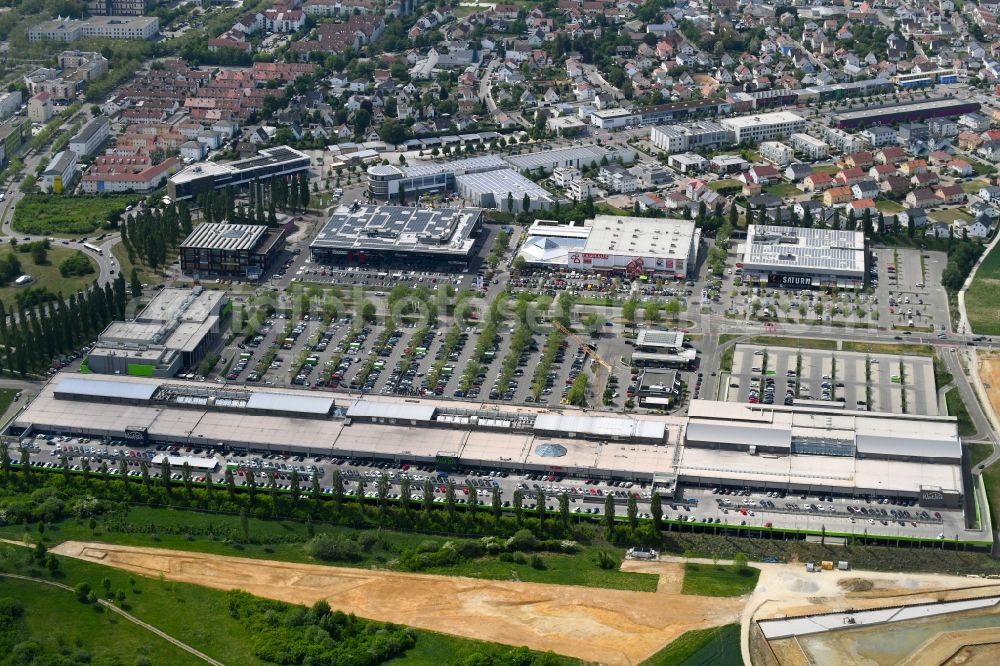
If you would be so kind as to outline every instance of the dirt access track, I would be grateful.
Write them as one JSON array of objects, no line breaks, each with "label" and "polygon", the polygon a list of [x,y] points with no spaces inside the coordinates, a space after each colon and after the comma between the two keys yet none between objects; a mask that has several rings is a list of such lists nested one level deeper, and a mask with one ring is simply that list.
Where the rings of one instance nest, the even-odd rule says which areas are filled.
[{"label": "dirt access track", "polygon": [[990,354],[979,354],[979,369],[980,377],[986,389],[990,404],[994,413],[1000,419],[1000,355],[992,353]]},{"label": "dirt access track", "polygon": [[[249,559],[173,550],[70,541],[51,548],[51,552],[144,575],[225,590],[239,589],[267,598],[308,605],[325,598],[333,608],[375,620],[386,621],[466,637],[553,652],[603,664],[637,664],[688,630],[737,622],[746,599],[687,596],[671,592],[675,585],[661,585],[658,592],[648,593],[570,586],[403,573]],[[648,571],[663,574],[676,565],[658,563]]]}]

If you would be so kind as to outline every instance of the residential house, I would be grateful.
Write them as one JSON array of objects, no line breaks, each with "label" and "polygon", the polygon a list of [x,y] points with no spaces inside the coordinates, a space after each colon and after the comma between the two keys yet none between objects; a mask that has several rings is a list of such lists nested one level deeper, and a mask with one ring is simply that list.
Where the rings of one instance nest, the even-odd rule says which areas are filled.
[{"label": "residential house", "polygon": [[839,204],[846,203],[852,200],[852,192],[850,188],[846,186],[832,187],[826,190],[823,195],[823,202],[824,206],[829,207]]},{"label": "residential house", "polygon": [[963,189],[960,185],[946,185],[938,187],[935,191],[935,195],[941,203],[948,204],[957,204],[965,201],[965,193]]},{"label": "residential house", "polygon": [[920,159],[915,159],[904,162],[900,168],[900,172],[911,177],[917,174],[926,173],[928,170],[927,161]]},{"label": "residential house", "polygon": [[810,165],[803,163],[794,163],[788,165],[784,172],[784,177],[791,182],[797,183],[801,181],[811,174],[812,170]]},{"label": "residential house", "polygon": [[933,172],[927,171],[928,172],[918,173],[911,177],[911,182],[916,188],[929,187],[937,185],[939,181],[939,178],[937,174]]},{"label": "residential house", "polygon": [[833,178],[829,173],[821,172],[813,172],[802,181],[802,189],[807,192],[817,192],[825,190],[833,186],[834,182]]},{"label": "residential house", "polygon": [[868,198],[849,202],[846,207],[848,214],[853,213],[854,219],[861,220],[866,210],[873,215],[877,215],[878,210],[873,199]]},{"label": "residential house", "polygon": [[972,175],[974,171],[971,165],[963,159],[955,159],[948,163],[946,170],[958,177],[967,177]]},{"label": "residential house", "polygon": [[896,215],[897,221],[900,225],[905,227],[912,223],[915,228],[923,227],[927,225],[929,219],[925,210],[921,208],[907,208]]},{"label": "residential house", "polygon": [[966,226],[966,230],[969,237],[983,239],[988,238],[992,233],[994,225],[988,218],[978,218],[972,223]]},{"label": "residential house", "polygon": [[889,176],[896,175],[897,171],[895,166],[891,164],[878,164],[871,167],[868,172],[869,177],[874,179],[875,181],[880,182]]},{"label": "residential house", "polygon": [[838,184],[846,186],[851,186],[856,183],[866,179],[865,171],[859,167],[852,167],[850,168],[843,169],[836,174],[835,179]]},{"label": "residential house", "polygon": [[940,204],[940,200],[936,196],[933,190],[926,188],[923,188],[912,191],[907,195],[905,200],[908,206],[916,208],[927,208],[936,206]]},{"label": "residential house", "polygon": [[872,199],[877,197],[880,191],[880,188],[877,182],[870,180],[865,180],[854,184],[851,188],[852,196],[857,200],[868,199]]},{"label": "residential house", "polygon": [[769,165],[754,165],[742,178],[744,182],[748,183],[752,182],[762,186],[780,181],[781,176],[780,172],[773,166]]},{"label": "residential house", "polygon": [[869,169],[874,163],[874,157],[870,151],[858,151],[848,155],[844,160],[844,164],[848,167],[852,168]]},{"label": "residential house", "polygon": [[890,197],[901,197],[910,190],[910,180],[904,176],[898,175],[893,175],[885,178],[881,184],[881,191]]},{"label": "residential house", "polygon": [[898,145],[884,148],[876,154],[876,160],[882,164],[897,164],[906,157],[906,150]]}]

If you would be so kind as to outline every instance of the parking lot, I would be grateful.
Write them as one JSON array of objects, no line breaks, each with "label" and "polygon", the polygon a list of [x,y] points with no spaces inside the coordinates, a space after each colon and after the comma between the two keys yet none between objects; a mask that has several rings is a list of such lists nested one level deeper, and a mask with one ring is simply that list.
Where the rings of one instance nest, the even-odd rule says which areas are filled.
[{"label": "parking lot", "polygon": [[724,391],[725,399],[730,401],[790,405],[800,401],[813,400],[843,404],[844,408],[853,410],[934,415],[939,413],[935,385],[933,361],[930,357],[773,347],[761,348],[740,343],[734,351],[733,370]]},{"label": "parking lot", "polygon": [[[21,441],[21,446],[28,449],[32,465],[59,469],[64,463],[79,471],[85,465],[98,472],[105,464],[111,476],[127,475],[141,479],[144,464],[150,477],[158,478],[163,468],[158,456],[171,455],[191,461],[191,480],[201,484],[210,473],[214,483],[225,483],[224,473],[230,469],[236,486],[248,486],[251,478],[260,488],[274,483],[280,492],[292,491],[294,469],[302,495],[312,494],[317,486],[321,494],[331,496],[334,470],[339,470],[345,494],[372,500],[379,498],[379,479],[385,476],[387,501],[399,501],[407,483],[413,502],[423,501],[425,488],[429,488],[434,504],[446,503],[450,484],[454,482],[455,504],[468,504],[473,493],[479,505],[491,505],[495,487],[502,507],[512,511],[519,493],[523,510],[534,510],[541,494],[549,511],[559,511],[559,494],[566,493],[573,516],[594,518],[603,515],[606,499],[610,494],[618,516],[625,516],[629,495],[635,496],[639,518],[650,519],[653,488],[645,483],[564,477],[557,472],[525,473],[509,470],[457,470],[447,473],[430,464],[386,463],[328,456],[309,457],[287,453],[258,454],[241,450],[217,451],[192,447],[158,445],[132,446],[127,442],[39,436]],[[792,494],[741,487],[682,487],[676,495],[662,497],[663,519],[699,527],[711,525],[717,530],[729,526],[821,530],[861,534],[920,537],[930,539],[963,537],[964,521],[962,511],[923,509],[908,499],[870,496],[838,497],[813,493]],[[174,481],[183,481],[183,471],[174,466],[169,470]]]},{"label": "parking lot", "polygon": [[909,249],[877,248],[872,250],[868,287],[862,290],[844,289],[839,290],[778,288],[743,281],[738,256],[731,254],[723,276],[706,276],[698,285],[702,290],[702,312],[717,313],[736,320],[835,326],[864,326],[888,330],[897,329],[901,334],[928,333],[946,337],[949,320],[947,297],[941,285],[941,276],[947,260],[944,253]]}]

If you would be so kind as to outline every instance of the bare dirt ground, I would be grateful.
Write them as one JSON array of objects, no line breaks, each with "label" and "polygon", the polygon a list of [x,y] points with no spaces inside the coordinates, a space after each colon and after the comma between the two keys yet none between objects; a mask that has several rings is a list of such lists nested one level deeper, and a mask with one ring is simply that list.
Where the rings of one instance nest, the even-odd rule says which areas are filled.
[{"label": "bare dirt ground", "polygon": [[[824,571],[820,573],[806,573],[802,565],[759,565],[762,571],[757,587],[747,603],[743,616],[742,641],[747,641],[749,622],[753,620],[806,615],[829,612],[962,599],[1000,593],[1000,581],[943,575],[854,571]],[[933,642],[933,648],[921,651],[933,655],[935,659],[925,660],[919,652],[908,664],[941,664],[962,647],[963,642],[984,642],[963,631],[939,635],[941,640]],[[771,648],[779,659],[786,658],[794,664],[801,653],[793,641],[774,641]],[[969,655],[970,660],[986,653],[996,653],[984,648],[978,653]],[[844,653],[844,663],[851,662]],[[1000,663],[996,658],[990,664]]]},{"label": "bare dirt ground", "polygon": [[332,607],[364,617],[471,638],[545,650],[605,664],[637,664],[688,630],[717,626],[738,621],[746,598],[714,598],[686,596],[665,590],[679,589],[678,574],[682,576],[682,569],[661,564],[669,579],[656,594],[591,588],[378,571],[247,559],[172,550],[80,542],[65,542],[51,549],[54,553],[150,576],[226,590],[241,589],[266,598],[308,605],[325,598]]},{"label": "bare dirt ground", "polygon": [[951,658],[944,662],[945,666],[995,666],[1000,660],[1000,645],[996,644],[978,645],[965,647],[956,652]]},{"label": "bare dirt ground", "polygon": [[980,377],[986,389],[993,412],[1000,417],[1000,355],[992,354],[991,355],[979,354],[980,363],[979,368]]}]

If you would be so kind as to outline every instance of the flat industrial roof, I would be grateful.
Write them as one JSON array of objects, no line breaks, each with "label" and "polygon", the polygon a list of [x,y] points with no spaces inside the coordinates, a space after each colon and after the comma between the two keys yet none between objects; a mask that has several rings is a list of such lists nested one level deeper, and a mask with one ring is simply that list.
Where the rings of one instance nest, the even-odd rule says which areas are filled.
[{"label": "flat industrial roof", "polygon": [[790,111],[777,111],[775,112],[751,114],[724,119],[720,121],[723,126],[733,128],[745,128],[760,125],[771,125],[800,122],[805,122],[804,118]]},{"label": "flat industrial roof", "polygon": [[540,167],[548,169],[555,162],[574,165],[578,162],[583,165],[588,165],[592,163],[600,163],[601,158],[607,156],[610,161],[612,152],[606,148],[595,145],[582,145],[511,156],[507,157],[507,162],[521,171],[534,170]]},{"label": "flat industrial roof", "polygon": [[445,162],[409,165],[399,168],[406,178],[422,177],[436,175],[442,173],[453,173],[458,174],[508,168],[507,163],[497,155],[484,155]]},{"label": "flat industrial roof", "polygon": [[647,329],[641,329],[638,334],[635,342],[636,346],[662,346],[679,348],[683,346],[684,333],[681,331],[670,331]]},{"label": "flat industrial roof", "polygon": [[159,387],[159,383],[144,384],[109,380],[97,380],[93,378],[79,377],[67,377],[58,383],[55,389],[56,394],[80,397],[107,398],[139,400],[150,400]]},{"label": "flat industrial roof", "polygon": [[334,407],[334,397],[326,395],[304,395],[280,393],[253,392],[248,399],[246,405],[246,409],[320,415],[330,414]]},{"label": "flat industrial roof", "polygon": [[749,225],[742,261],[745,268],[764,270],[809,270],[863,276],[865,271],[865,240],[863,232],[822,228],[809,228],[760,225]]},{"label": "flat industrial roof", "polygon": [[482,214],[481,208],[428,208],[404,206],[363,205],[354,210],[342,205],[334,212],[309,246],[315,249],[412,251],[467,255],[476,243],[472,235]]},{"label": "flat industrial roof", "polygon": [[596,215],[585,248],[585,252],[673,259],[678,260],[687,260],[691,253],[691,249],[695,234],[695,225],[693,221],[677,219],[665,219],[610,215]]},{"label": "flat industrial roof", "polygon": [[976,102],[972,100],[963,100],[945,97],[883,106],[869,107],[853,110],[834,112],[834,121],[851,120],[878,117],[889,114],[928,110],[958,106],[963,106]]},{"label": "flat industrial roof", "polygon": [[[207,404],[147,400],[162,385],[193,394],[203,392],[258,393],[195,382],[172,381],[167,384],[146,378],[77,377],[56,375],[12,422],[18,427],[95,436],[120,437],[127,427],[145,427],[151,439],[189,443],[223,443],[275,451],[321,452],[400,459],[432,460],[441,453],[495,467],[561,468],[569,473],[596,473],[646,477],[674,471],[675,453],[681,480],[726,480],[836,488],[848,491],[855,487],[869,492],[916,491],[923,485],[961,491],[962,485],[960,463],[910,461],[847,456],[791,454],[771,455],[685,445],[684,428],[692,441],[706,439],[726,442],[740,436],[747,444],[784,443],[787,432],[814,434],[819,429],[833,429],[833,440],[852,436],[897,437],[903,455],[915,450],[909,444],[929,440],[926,446],[951,450],[957,437],[955,418],[867,413],[858,415],[817,408],[749,405],[693,400],[689,417],[614,415],[566,409],[560,412],[514,405],[502,412],[492,406],[472,402],[399,399],[376,396],[355,399],[345,414],[327,418],[294,414],[332,396],[303,391],[270,389],[264,393],[288,395],[289,415],[268,414]],[[443,422],[442,415],[477,415],[480,422]],[[511,419],[535,419],[534,430],[514,429]],[[138,404],[106,403],[105,397],[133,398]],[[266,410],[285,398],[259,398]],[[492,430],[483,425],[489,413],[496,413]],[[654,438],[655,444],[624,438]]]},{"label": "flat industrial roof", "polygon": [[536,183],[510,168],[505,168],[487,172],[479,172],[462,174],[455,177],[457,189],[464,192],[471,192],[477,194],[492,194],[496,203],[502,207],[509,193],[519,204],[525,193],[533,200],[553,200],[552,194]]}]

